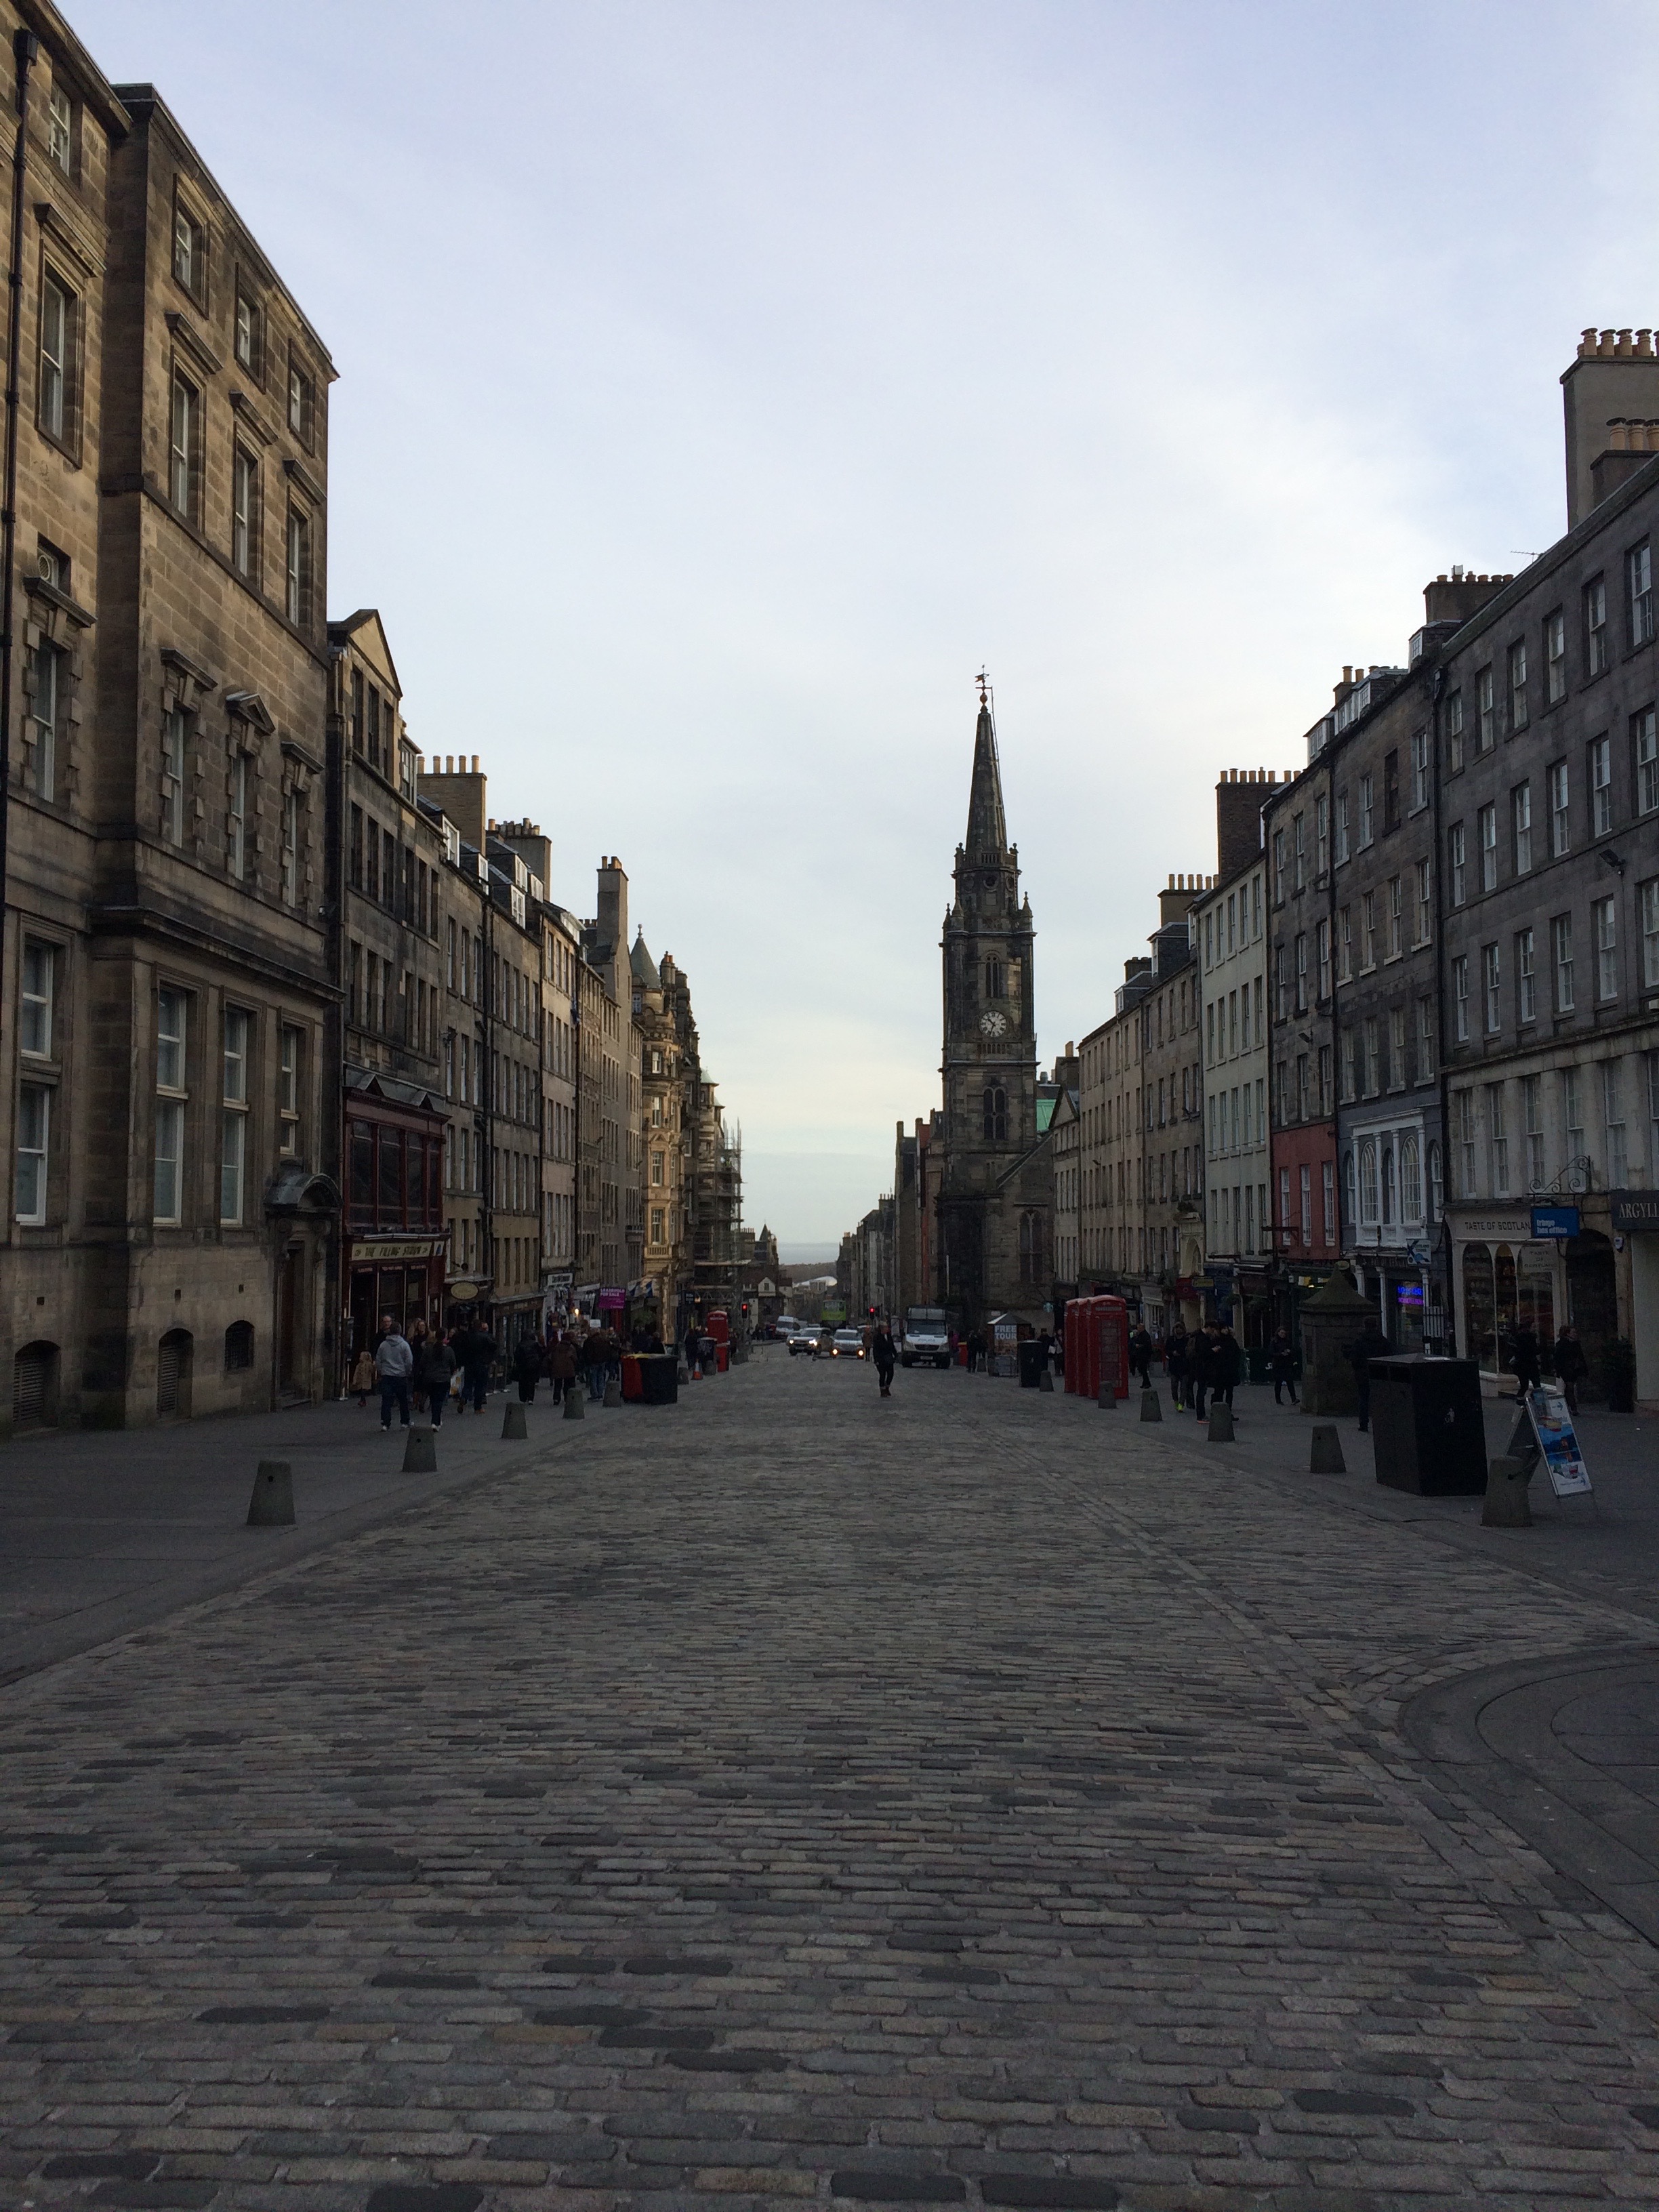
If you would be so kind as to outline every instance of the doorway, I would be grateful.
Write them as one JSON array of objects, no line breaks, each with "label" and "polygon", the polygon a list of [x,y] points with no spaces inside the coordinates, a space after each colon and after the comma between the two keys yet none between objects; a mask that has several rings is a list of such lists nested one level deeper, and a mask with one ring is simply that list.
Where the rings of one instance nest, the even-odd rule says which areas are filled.
[{"label": "doorway", "polygon": [[282,1256],[277,1289],[277,1387],[280,1395],[294,1395],[297,1389],[296,1374],[299,1360],[304,1248],[297,1244],[288,1247]]}]

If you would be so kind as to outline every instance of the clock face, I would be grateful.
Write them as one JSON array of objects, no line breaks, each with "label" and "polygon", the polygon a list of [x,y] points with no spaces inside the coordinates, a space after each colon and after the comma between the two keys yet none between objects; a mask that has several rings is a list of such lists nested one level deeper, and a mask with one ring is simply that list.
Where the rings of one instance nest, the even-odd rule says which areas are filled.
[{"label": "clock face", "polygon": [[1001,1012],[991,1011],[981,1016],[980,1026],[984,1035],[990,1037],[1000,1036],[1008,1028],[1007,1018]]}]

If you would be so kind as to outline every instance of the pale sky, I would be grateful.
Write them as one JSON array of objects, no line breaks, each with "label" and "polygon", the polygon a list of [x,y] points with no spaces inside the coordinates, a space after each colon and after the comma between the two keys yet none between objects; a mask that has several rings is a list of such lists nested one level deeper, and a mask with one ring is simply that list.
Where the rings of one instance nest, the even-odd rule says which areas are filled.
[{"label": "pale sky", "polygon": [[69,0],[69,18],[111,78],[154,81],[332,349],[330,612],[381,609],[417,744],[483,757],[493,814],[538,817],[555,848],[554,896],[587,914],[600,855],[620,854],[648,943],[689,972],[707,1062],[745,1138],[746,1218],[795,1243],[833,1240],[891,1185],[893,1132],[938,1103],[939,928],[966,810],[977,668],[994,678],[1007,810],[1036,921],[1039,1048],[1045,1061],[1103,1018],[1169,873],[1213,869],[1216,771],[1294,765],[1344,664],[1400,660],[1434,573],[1515,568],[1565,528],[1559,380],[1584,325],[1655,325],[1659,12],[1639,4],[1020,0],[735,4],[725,0],[398,1]]}]

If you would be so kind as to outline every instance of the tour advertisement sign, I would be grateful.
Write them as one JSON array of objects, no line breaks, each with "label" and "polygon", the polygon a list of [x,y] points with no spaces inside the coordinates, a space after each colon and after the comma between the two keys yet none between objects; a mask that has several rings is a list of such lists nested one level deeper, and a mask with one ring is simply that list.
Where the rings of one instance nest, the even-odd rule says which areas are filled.
[{"label": "tour advertisement sign", "polygon": [[1527,1401],[1532,1427],[1555,1495],[1559,1498],[1589,1493],[1592,1487],[1564,1395],[1557,1389],[1540,1387],[1528,1393]]}]

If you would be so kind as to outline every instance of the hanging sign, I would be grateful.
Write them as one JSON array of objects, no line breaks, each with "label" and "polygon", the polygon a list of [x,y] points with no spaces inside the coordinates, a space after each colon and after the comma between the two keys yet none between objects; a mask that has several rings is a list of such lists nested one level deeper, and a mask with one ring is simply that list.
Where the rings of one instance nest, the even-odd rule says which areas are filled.
[{"label": "hanging sign", "polygon": [[1592,1488],[1565,1397],[1558,1389],[1544,1387],[1528,1392],[1527,1402],[1531,1425],[1555,1495],[1559,1498],[1590,1493]]}]

